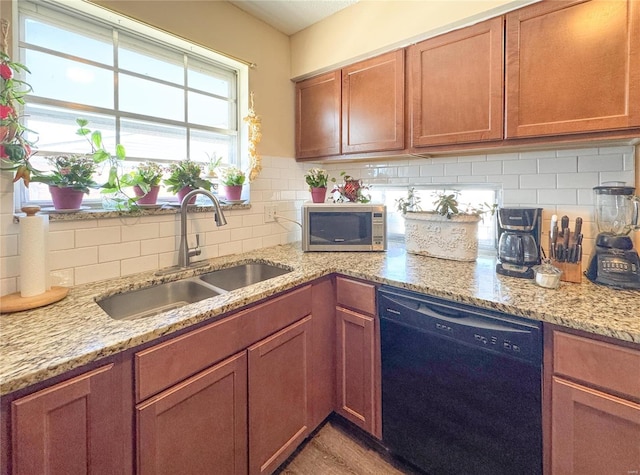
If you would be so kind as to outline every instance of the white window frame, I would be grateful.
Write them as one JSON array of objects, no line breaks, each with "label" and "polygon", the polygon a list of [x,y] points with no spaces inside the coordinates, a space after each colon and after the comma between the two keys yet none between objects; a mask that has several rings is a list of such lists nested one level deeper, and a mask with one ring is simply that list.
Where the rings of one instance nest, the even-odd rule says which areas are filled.
[{"label": "white window frame", "polygon": [[[244,169],[248,166],[248,127],[243,118],[247,116],[249,108],[249,64],[204,47],[136,20],[81,0],[13,0],[12,17],[12,24],[19,27],[12,29],[14,57],[18,57],[22,53],[20,38],[20,11],[24,9],[37,14],[38,10],[45,9],[73,17],[70,21],[82,20],[99,23],[106,27],[116,28],[129,36],[138,36],[147,41],[151,40],[162,47],[167,47],[189,55],[198,61],[215,62],[235,72],[236,76],[236,98],[237,102],[235,124],[237,135],[236,151],[237,161],[231,164]],[[21,203],[28,201],[28,192],[21,180],[14,188],[14,201],[16,209],[20,209]],[[62,153],[58,150],[39,150],[39,155],[45,156]],[[89,204],[98,204],[99,200],[84,199]],[[135,161],[143,160],[147,157],[133,157]],[[196,161],[203,162],[202,157],[192,157]],[[120,111],[114,110],[114,115],[118,115]],[[37,203],[47,205],[50,201]],[[82,116],[82,111],[78,111],[78,117]],[[116,138],[120,132],[116,128]],[[24,62],[24,58],[20,57],[20,62]],[[28,82],[29,77],[22,78]],[[90,112],[101,112],[90,110]]]}]

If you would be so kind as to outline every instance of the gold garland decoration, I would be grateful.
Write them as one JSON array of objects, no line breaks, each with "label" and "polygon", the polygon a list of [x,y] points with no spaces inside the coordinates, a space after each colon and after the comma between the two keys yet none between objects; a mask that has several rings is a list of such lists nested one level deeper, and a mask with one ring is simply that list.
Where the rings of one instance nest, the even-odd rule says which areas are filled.
[{"label": "gold garland decoration", "polygon": [[251,182],[255,180],[262,169],[261,158],[257,151],[257,145],[260,141],[262,136],[261,131],[261,118],[255,113],[254,106],[254,93],[250,92],[250,108],[247,116],[243,120],[248,123],[249,142],[248,149],[250,160],[249,181]]}]

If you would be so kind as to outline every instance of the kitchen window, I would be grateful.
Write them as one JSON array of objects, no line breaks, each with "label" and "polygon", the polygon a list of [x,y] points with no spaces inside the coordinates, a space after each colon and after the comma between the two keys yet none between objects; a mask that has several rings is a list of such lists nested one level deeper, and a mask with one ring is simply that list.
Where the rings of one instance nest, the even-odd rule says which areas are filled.
[{"label": "kitchen window", "polygon": [[[76,118],[88,119],[90,130],[101,130],[106,150],[114,154],[117,142],[125,146],[127,158],[122,171],[130,170],[136,163],[151,159],[165,164],[188,157],[206,166],[212,157],[222,157],[222,163],[242,167],[242,156],[246,156],[247,142],[241,119],[247,113],[248,91],[248,67],[242,63],[119,15],[84,2],[19,2],[19,58],[32,72],[26,79],[33,87],[23,111],[25,127],[37,132],[38,153],[30,159],[37,170],[48,170],[48,164],[44,157],[65,153],[91,153],[91,147],[86,137],[77,135]],[[28,189],[20,186],[21,201],[49,202],[50,196],[45,184],[31,183]],[[84,202],[101,199],[99,190],[93,190]],[[107,166],[96,182],[106,182]]]},{"label": "kitchen window", "polygon": [[[393,247],[404,247],[404,220],[401,213],[397,208],[397,199],[406,198],[408,189],[414,187],[416,196],[420,199],[419,206],[422,211],[434,211],[436,195],[444,192],[457,194],[459,203],[465,208],[469,206],[476,208],[485,203],[491,205],[495,203],[502,205],[502,187],[498,184],[483,183],[469,184],[456,183],[448,184],[426,184],[415,183],[407,185],[376,185],[370,189],[373,201],[384,203],[387,208],[387,230],[388,246]],[[478,225],[478,244],[479,252],[495,254],[497,248],[496,233],[496,215],[488,212],[482,214],[482,219]]]}]

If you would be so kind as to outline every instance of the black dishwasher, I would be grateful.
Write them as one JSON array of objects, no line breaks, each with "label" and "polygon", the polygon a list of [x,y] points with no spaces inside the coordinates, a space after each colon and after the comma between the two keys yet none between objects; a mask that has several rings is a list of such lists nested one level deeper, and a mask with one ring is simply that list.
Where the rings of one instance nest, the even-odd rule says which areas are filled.
[{"label": "black dishwasher", "polygon": [[382,286],[378,294],[381,336],[383,444],[391,451],[431,475],[465,474],[482,475],[534,475],[542,473],[541,385],[542,371],[542,329],[540,323],[387,286]]}]

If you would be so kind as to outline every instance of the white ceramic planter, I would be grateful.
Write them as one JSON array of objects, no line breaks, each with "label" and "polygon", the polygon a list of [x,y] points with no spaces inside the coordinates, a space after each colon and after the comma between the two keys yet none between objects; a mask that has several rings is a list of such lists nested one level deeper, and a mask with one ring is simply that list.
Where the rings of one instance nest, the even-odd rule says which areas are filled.
[{"label": "white ceramic planter", "polygon": [[450,219],[434,213],[424,212],[410,212],[405,215],[405,245],[407,252],[427,256],[460,261],[474,261],[477,257],[478,248],[477,233],[478,223],[481,218],[477,216],[462,215],[454,216]]}]

